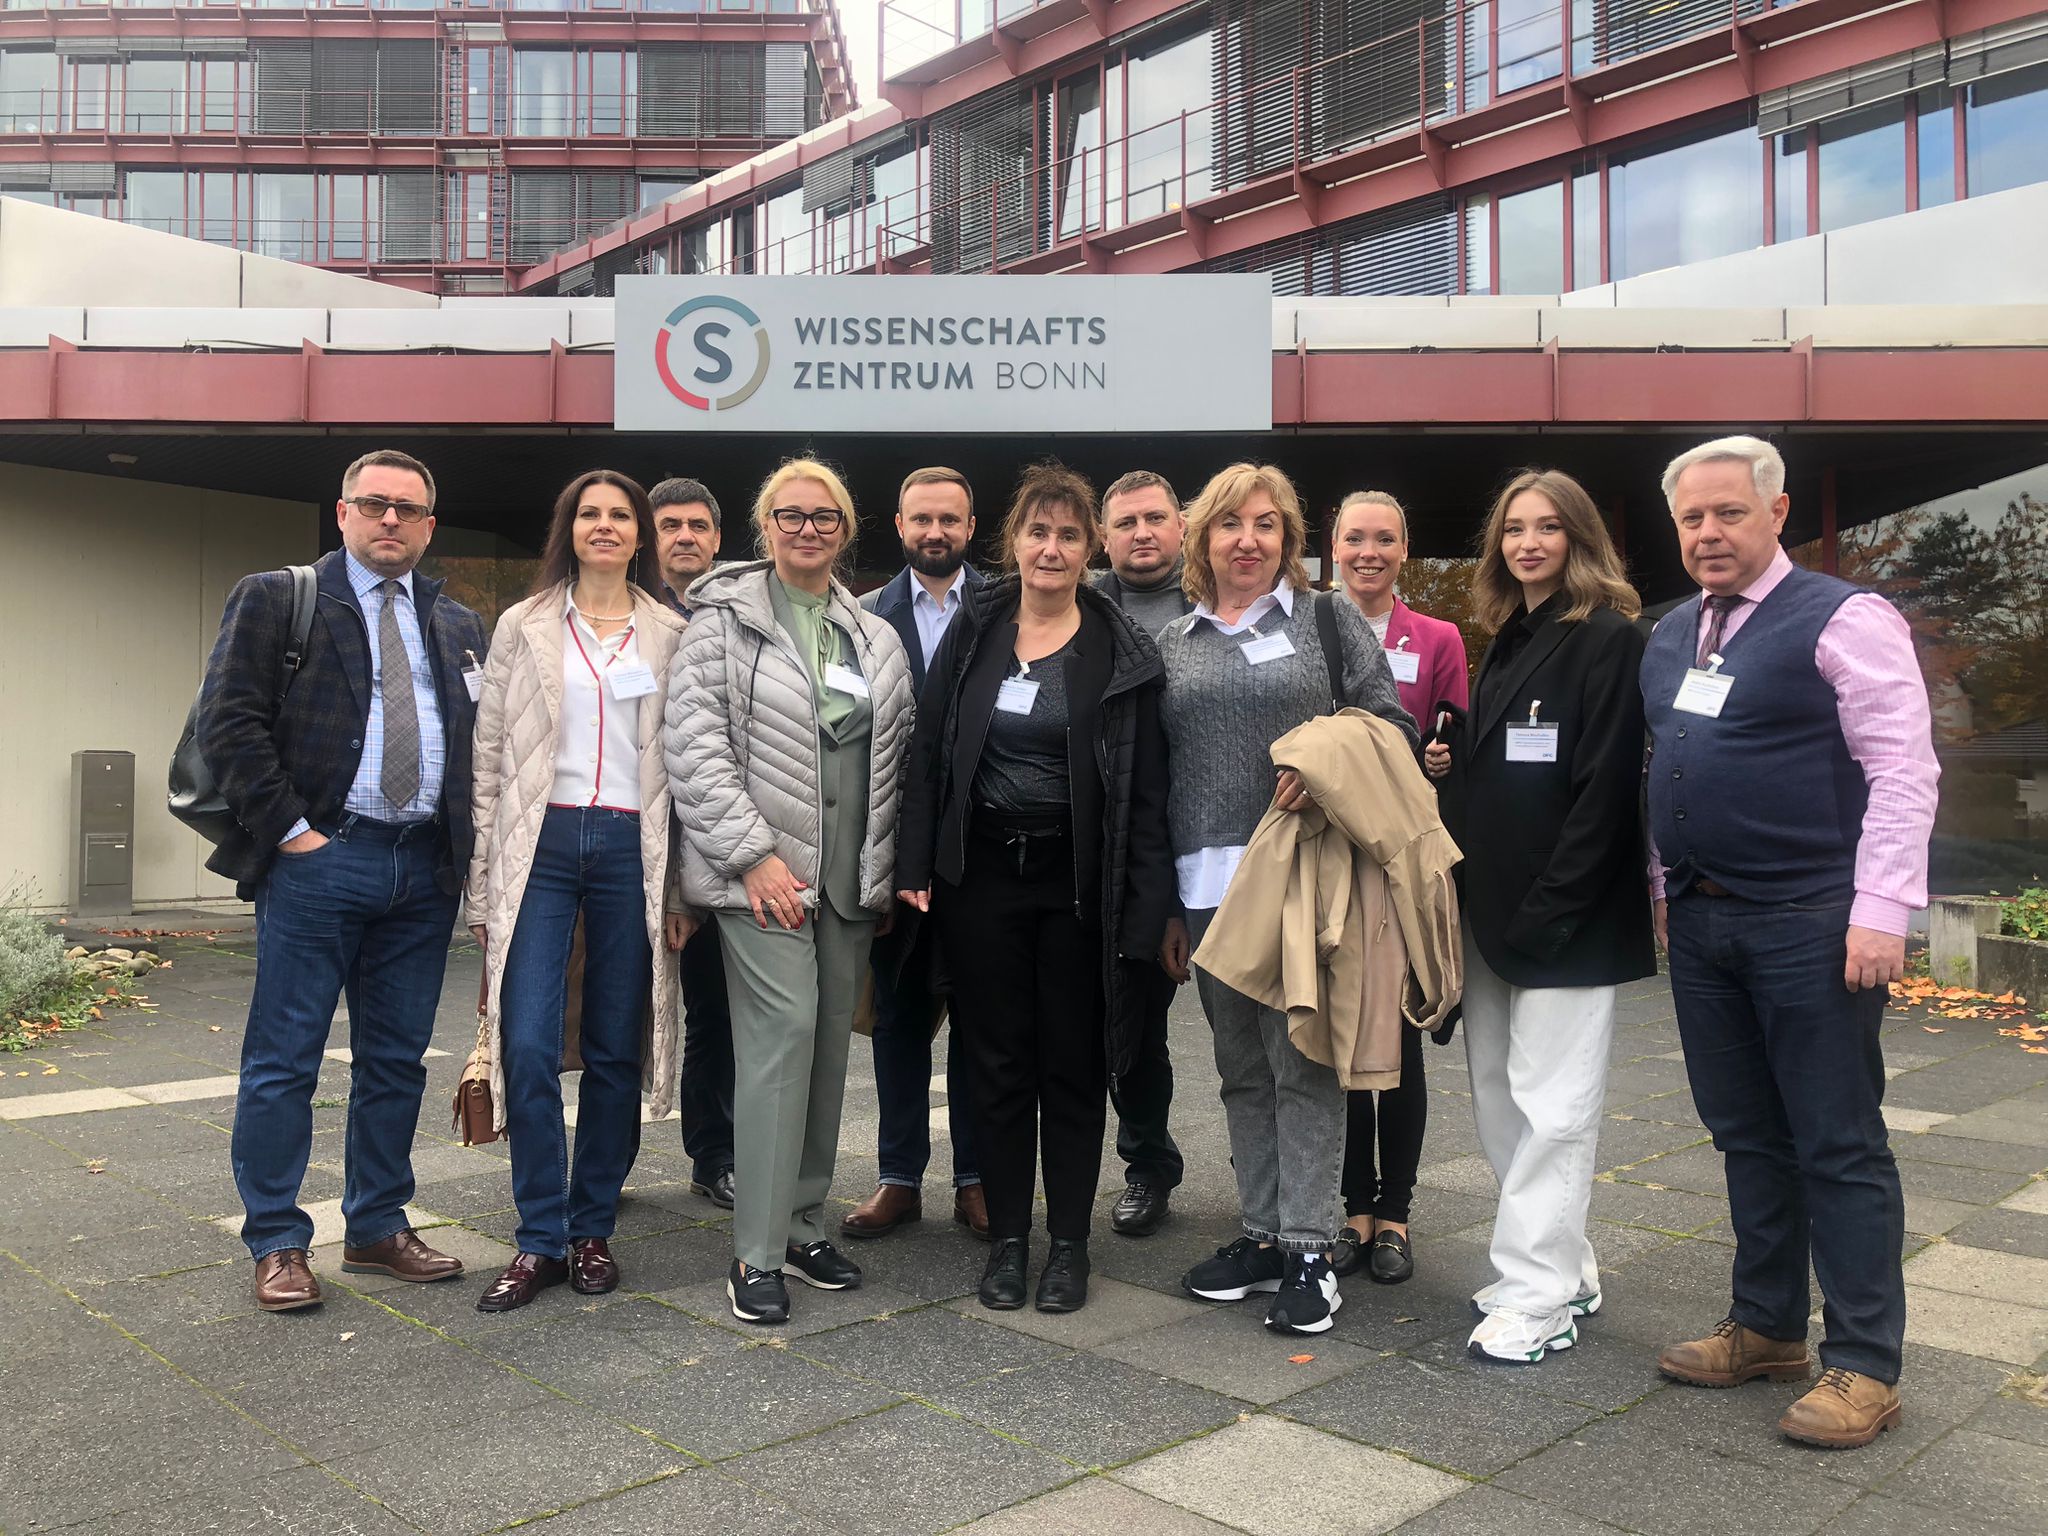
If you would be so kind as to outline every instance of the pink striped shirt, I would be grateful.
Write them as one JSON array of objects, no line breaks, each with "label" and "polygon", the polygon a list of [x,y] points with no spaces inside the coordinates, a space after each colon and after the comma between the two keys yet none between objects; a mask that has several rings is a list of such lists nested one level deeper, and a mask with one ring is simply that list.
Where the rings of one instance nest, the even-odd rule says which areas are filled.
[{"label": "pink striped shirt", "polygon": [[[1870,792],[1857,854],[1851,925],[1902,936],[1908,932],[1910,911],[1927,906],[1929,840],[1935,818],[1939,767],[1933,750],[1929,702],[1909,628],[1895,608],[1878,594],[1863,592],[1846,599],[1821,631],[1814,654],[1817,668],[1836,694],[1840,727],[1849,752],[1862,768]],[[1754,610],[1794,567],[1781,548],[1766,571],[1738,596],[1745,600],[1726,616],[1722,638],[1731,638]],[[1652,841],[1649,878],[1653,900],[1665,898],[1664,866]],[[1694,644],[1695,650],[1711,614],[1701,602]]]}]

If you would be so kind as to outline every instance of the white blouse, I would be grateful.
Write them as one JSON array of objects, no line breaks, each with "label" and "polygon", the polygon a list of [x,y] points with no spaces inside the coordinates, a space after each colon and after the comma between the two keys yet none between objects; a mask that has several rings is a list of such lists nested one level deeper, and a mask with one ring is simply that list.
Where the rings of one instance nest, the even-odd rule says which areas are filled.
[{"label": "white blouse", "polygon": [[602,641],[574,609],[573,600],[564,595],[563,686],[551,805],[598,806],[637,814],[641,810],[639,697],[620,698],[617,685],[641,665],[634,624]]}]

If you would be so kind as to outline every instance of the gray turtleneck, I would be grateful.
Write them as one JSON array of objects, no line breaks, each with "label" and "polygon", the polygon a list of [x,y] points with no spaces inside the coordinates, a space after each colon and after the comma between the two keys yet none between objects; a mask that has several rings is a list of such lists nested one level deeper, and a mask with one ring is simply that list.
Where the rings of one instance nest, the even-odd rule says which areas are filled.
[{"label": "gray turtleneck", "polygon": [[1151,636],[1172,619],[1186,614],[1192,609],[1182,590],[1183,559],[1178,555],[1167,573],[1145,584],[1113,572],[1103,572],[1097,579],[1097,586],[1126,613],[1142,633]]}]

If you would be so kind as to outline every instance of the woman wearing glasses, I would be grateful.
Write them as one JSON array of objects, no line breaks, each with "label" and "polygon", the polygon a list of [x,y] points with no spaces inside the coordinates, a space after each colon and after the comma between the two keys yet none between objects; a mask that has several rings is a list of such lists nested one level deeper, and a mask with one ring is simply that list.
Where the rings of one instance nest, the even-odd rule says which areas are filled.
[{"label": "woman wearing glasses", "polygon": [[726,567],[695,582],[687,596],[694,615],[672,669],[666,717],[666,758],[683,834],[683,900],[716,916],[726,963],[736,1059],[734,1257],[726,1288],[734,1315],[745,1322],[780,1323],[789,1316],[784,1271],[815,1288],[859,1286],[862,1272],[826,1241],[822,1210],[834,1169],[853,1009],[871,940],[893,899],[893,844],[914,707],[908,662],[893,627],[862,610],[832,568],[855,534],[852,500],[836,474],[817,462],[796,459],[771,474],[757,496],[754,521],[767,558]]}]

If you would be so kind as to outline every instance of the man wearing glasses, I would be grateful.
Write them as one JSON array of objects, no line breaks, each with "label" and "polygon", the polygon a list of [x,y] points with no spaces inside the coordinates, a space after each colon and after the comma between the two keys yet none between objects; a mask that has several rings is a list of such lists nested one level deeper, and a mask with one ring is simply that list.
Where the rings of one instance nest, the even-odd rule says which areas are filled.
[{"label": "man wearing glasses", "polygon": [[276,1312],[314,1306],[323,1298],[308,1261],[315,1225],[298,1203],[313,1138],[312,1099],[338,998],[347,990],[352,1060],[345,1143],[343,1270],[427,1283],[461,1275],[461,1262],[427,1247],[410,1229],[405,1209],[414,1192],[411,1151],[461,878],[470,861],[471,736],[486,640],[480,617],[414,571],[435,530],[433,481],[425,466],[404,453],[379,449],[348,466],[335,510],[343,548],[318,560],[315,617],[296,673],[287,678],[294,591],[288,572],[249,575],[233,589],[201,690],[199,748],[239,826],[207,862],[256,904],[258,965],[243,1045],[232,1150],[258,1307]]}]

